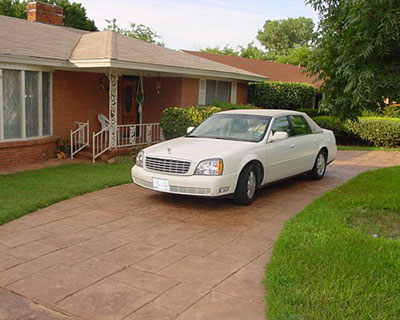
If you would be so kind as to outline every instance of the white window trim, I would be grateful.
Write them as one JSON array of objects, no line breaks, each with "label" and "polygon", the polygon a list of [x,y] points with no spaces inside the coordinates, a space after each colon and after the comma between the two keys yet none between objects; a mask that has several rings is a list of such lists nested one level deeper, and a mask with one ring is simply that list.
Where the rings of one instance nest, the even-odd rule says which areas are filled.
[{"label": "white window trim", "polygon": [[231,83],[230,98],[230,102],[236,104],[237,100],[237,81],[232,81]]},{"label": "white window trim", "polygon": [[[0,136],[0,142],[4,143],[11,142],[25,141],[36,140],[49,137],[53,135],[53,72],[46,70],[28,69],[22,70],[18,68],[11,67],[3,68],[0,66]],[[4,138],[4,121],[3,114],[4,116],[3,99],[3,69],[17,70],[21,72],[20,75],[20,84],[21,110],[21,138],[7,139]],[[39,101],[38,106],[39,135],[32,137],[26,137],[26,116],[25,93],[25,71],[38,71],[38,97]],[[42,72],[49,72],[49,96],[50,120],[50,134],[43,135],[43,108],[42,101],[43,103],[42,80]]]},{"label": "white window trim", "polygon": [[204,105],[206,100],[206,79],[200,79],[199,82],[199,105]]},{"label": "white window trim", "polygon": [[3,141],[4,139],[4,119],[3,114],[4,116],[3,109],[3,71],[4,70],[0,69],[0,141]]}]

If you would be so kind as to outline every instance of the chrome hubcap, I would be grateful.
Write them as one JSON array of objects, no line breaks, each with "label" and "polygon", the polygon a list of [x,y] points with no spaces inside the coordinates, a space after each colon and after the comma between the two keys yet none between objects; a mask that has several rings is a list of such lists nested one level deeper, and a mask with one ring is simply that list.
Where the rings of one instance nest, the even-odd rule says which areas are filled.
[{"label": "chrome hubcap", "polygon": [[324,172],[326,164],[325,161],[325,157],[322,153],[318,155],[317,162],[317,172],[320,177]]},{"label": "chrome hubcap", "polygon": [[254,195],[256,188],[256,176],[254,172],[255,171],[250,171],[248,178],[247,185],[247,195],[248,199],[252,199]]}]

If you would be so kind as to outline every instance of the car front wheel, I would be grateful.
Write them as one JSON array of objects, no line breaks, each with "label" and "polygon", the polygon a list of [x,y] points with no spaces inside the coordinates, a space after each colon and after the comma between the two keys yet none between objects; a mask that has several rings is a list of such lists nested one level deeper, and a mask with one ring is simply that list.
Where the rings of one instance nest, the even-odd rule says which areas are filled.
[{"label": "car front wheel", "polygon": [[248,205],[252,203],[254,199],[257,188],[257,174],[256,165],[252,164],[245,167],[242,171],[239,177],[238,182],[234,196],[234,202],[241,205]]},{"label": "car front wheel", "polygon": [[322,179],[324,175],[326,170],[326,166],[327,158],[325,150],[321,150],[318,154],[314,164],[314,166],[313,168],[308,174],[309,177],[314,180],[318,180]]}]

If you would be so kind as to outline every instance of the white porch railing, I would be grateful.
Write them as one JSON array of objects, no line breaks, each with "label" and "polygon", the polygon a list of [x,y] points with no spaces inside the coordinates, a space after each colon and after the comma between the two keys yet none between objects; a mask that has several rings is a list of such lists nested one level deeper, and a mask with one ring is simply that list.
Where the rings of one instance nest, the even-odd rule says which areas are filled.
[{"label": "white porch railing", "polygon": [[157,143],[163,140],[161,128],[159,123],[147,123],[143,124],[123,125],[117,125],[117,147],[122,147],[138,145],[148,145],[152,144]]},{"label": "white porch railing", "polygon": [[74,155],[88,146],[89,146],[89,121],[85,122],[75,122],[75,124],[79,127],[75,130],[71,130],[70,134],[71,152],[71,158],[73,159]]},{"label": "white porch railing", "polygon": [[[164,139],[161,128],[159,123],[149,123],[145,124],[139,124],[121,125],[117,125],[117,132],[116,137],[117,141],[116,148],[124,147],[145,145],[149,145],[160,142]],[[95,159],[105,152],[110,149],[109,140],[110,142],[109,134],[110,126],[98,132],[93,134],[93,138],[92,142],[93,146],[93,162],[95,162]]]},{"label": "white porch railing", "polygon": [[101,155],[105,152],[110,149],[109,142],[109,127],[107,127],[102,130],[96,133],[93,132],[92,142],[93,150],[93,162],[95,162],[95,159]]}]

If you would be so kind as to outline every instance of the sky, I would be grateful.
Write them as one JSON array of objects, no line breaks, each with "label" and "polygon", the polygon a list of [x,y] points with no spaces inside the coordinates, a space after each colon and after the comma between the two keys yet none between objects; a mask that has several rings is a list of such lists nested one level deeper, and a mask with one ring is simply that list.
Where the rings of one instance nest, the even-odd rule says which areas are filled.
[{"label": "sky", "polygon": [[118,27],[129,28],[129,22],[146,25],[158,33],[167,47],[175,49],[198,50],[202,48],[228,45],[235,48],[240,45],[245,46],[256,38],[257,30],[261,28],[266,20],[271,20],[291,18],[296,18],[301,16],[312,18],[317,24],[317,15],[311,7],[304,4],[304,0],[200,0],[196,1],[186,0],[88,0],[81,0],[82,5],[86,8],[88,17],[94,20],[98,29],[102,30],[107,24],[105,19],[116,18]]}]

